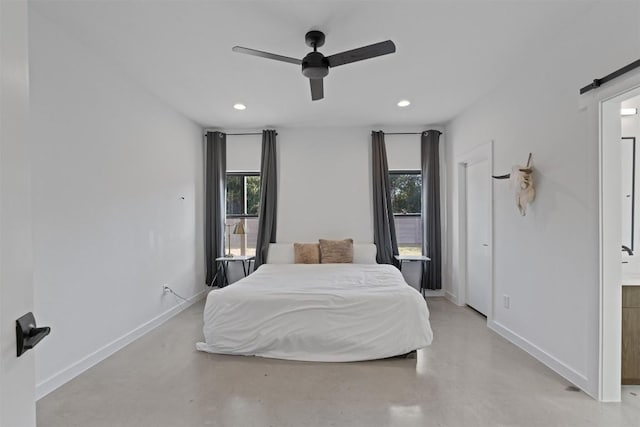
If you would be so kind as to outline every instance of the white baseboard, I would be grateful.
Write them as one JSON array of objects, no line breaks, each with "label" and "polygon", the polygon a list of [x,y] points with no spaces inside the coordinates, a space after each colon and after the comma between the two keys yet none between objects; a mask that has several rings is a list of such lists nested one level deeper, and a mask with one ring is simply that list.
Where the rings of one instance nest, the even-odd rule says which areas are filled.
[{"label": "white baseboard", "polygon": [[457,298],[457,296],[448,291],[446,291],[445,294],[445,298],[452,302],[454,304],[458,305]]},{"label": "white baseboard", "polygon": [[444,291],[442,290],[425,290],[425,297],[441,297],[445,296]]},{"label": "white baseboard", "polygon": [[586,376],[578,372],[555,357],[548,353],[529,341],[498,322],[494,321],[488,321],[488,327],[535,358],[542,363],[584,391],[589,395],[589,382]]},{"label": "white baseboard", "polygon": [[62,370],[35,386],[36,400],[40,399],[74,378],[119,350],[162,324],[182,311],[206,296],[212,288],[208,288],[191,297],[184,303],[178,303],[171,308],[122,336]]}]

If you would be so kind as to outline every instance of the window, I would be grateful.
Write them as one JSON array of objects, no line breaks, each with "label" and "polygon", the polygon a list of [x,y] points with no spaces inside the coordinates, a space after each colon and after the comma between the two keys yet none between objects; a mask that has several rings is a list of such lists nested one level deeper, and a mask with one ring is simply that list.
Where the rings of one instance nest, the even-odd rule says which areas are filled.
[{"label": "window", "polygon": [[400,255],[422,255],[422,225],[421,208],[422,186],[422,179],[420,171],[390,171],[389,175],[390,181],[391,199],[399,251]]},{"label": "window", "polygon": [[[231,253],[234,255],[255,255],[255,250],[257,237],[258,219],[258,213],[260,198],[260,175],[256,172],[228,172],[227,177],[226,210],[225,245],[229,245],[228,237],[231,232]],[[234,230],[239,222],[244,225],[245,235],[234,234]],[[228,250],[228,247],[226,247],[225,254]]]}]

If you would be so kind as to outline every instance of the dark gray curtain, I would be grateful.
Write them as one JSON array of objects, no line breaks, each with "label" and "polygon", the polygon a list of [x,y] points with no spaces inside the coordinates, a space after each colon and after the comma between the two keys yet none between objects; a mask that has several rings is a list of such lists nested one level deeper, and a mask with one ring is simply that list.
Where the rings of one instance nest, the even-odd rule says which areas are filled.
[{"label": "dark gray curtain", "polygon": [[399,254],[398,249],[395,226],[391,201],[389,175],[384,136],[383,131],[372,131],[372,162],[373,184],[373,212],[374,240],[377,250],[376,261],[381,264],[390,264],[398,266],[398,263],[394,256]]},{"label": "dark gray curtain", "polygon": [[219,132],[208,132],[206,136],[205,183],[205,244],[206,284],[213,286],[221,284],[220,278],[216,273],[216,263],[215,259],[224,255],[225,232],[226,200],[226,134]]},{"label": "dark gray curtain", "polygon": [[269,243],[276,243],[277,201],[277,169],[276,146],[276,136],[277,134],[275,130],[264,130],[262,137],[262,154],[260,176],[261,183],[258,227],[256,249],[256,255],[254,269],[265,263],[268,255]]},{"label": "dark gray curtain", "polygon": [[422,205],[423,231],[423,254],[431,259],[424,272],[423,281],[425,288],[434,290],[441,289],[441,266],[442,262],[441,251],[441,233],[440,200],[439,141],[441,132],[433,129],[422,133],[421,138]]}]

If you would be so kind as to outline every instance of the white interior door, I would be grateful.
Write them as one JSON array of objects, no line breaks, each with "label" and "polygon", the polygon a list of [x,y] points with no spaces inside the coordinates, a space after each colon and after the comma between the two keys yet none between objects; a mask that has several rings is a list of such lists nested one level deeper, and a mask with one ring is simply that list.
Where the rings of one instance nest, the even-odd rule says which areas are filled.
[{"label": "white interior door", "polygon": [[0,333],[0,426],[35,426],[35,400],[34,350],[28,351],[18,358],[16,354],[15,320],[33,309],[33,281],[30,204],[31,198],[28,141],[27,135],[28,91],[27,2],[23,0],[17,1],[0,1]]},{"label": "white interior door", "polygon": [[490,253],[490,173],[488,160],[484,159],[467,165],[466,170],[466,201],[467,213],[466,217],[467,239],[466,257],[467,261],[467,280],[466,303],[473,308],[486,316],[489,312],[491,295],[490,264],[491,260]]}]

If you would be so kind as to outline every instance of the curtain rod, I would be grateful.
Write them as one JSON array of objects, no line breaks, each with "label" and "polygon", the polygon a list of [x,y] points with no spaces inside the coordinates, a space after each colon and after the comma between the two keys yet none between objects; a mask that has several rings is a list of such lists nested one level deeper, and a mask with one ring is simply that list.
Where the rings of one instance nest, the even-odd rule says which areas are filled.
[{"label": "curtain rod", "polygon": [[[386,135],[422,135],[422,134],[427,132],[428,131],[425,131],[421,132],[393,132],[388,133],[386,132],[382,132]],[[262,135],[262,132],[256,132],[254,133],[226,133],[227,136],[233,136],[254,135]],[[206,132],[219,132],[223,133],[225,132],[218,131],[206,130]]]},{"label": "curtain rod", "polygon": [[640,67],[640,59],[639,59],[626,66],[619,69],[613,72],[606,76],[599,79],[594,79],[592,83],[580,89],[580,93],[581,95],[593,89],[597,88],[606,83],[622,75],[635,69],[636,68]]},{"label": "curtain rod", "polygon": [[[254,135],[261,135],[264,133],[260,132],[252,132],[248,133],[225,133],[226,136],[235,136]],[[205,130],[205,133],[212,132],[218,132],[223,133],[225,132],[219,131],[209,130]],[[276,135],[278,135],[277,133],[276,131]]]},{"label": "curtain rod", "polygon": [[426,131],[424,132],[392,132],[390,133],[382,132],[386,135],[421,135],[426,132]]}]

